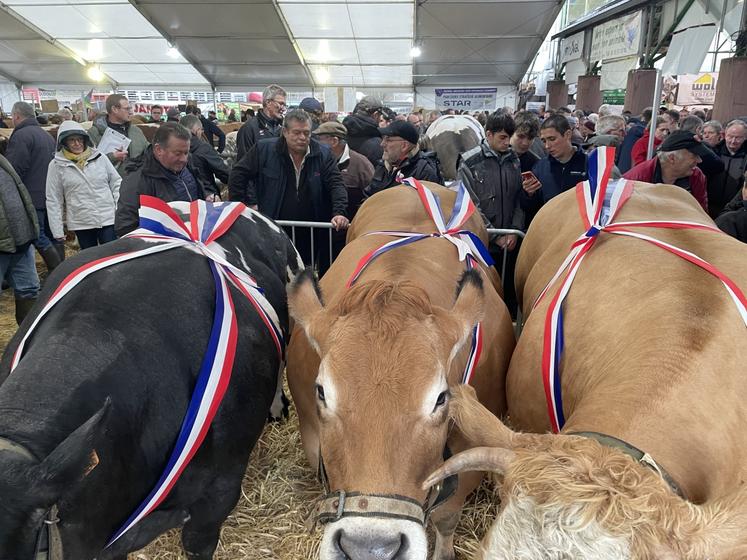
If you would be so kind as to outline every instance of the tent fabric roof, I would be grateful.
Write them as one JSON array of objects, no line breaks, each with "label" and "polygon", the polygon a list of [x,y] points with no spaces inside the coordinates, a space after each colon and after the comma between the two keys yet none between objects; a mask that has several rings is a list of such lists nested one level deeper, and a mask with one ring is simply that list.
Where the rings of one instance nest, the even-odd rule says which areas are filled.
[{"label": "tent fabric roof", "polygon": [[[519,82],[563,4],[552,0],[410,0],[131,0],[5,0],[0,9],[0,77],[22,84],[90,84],[84,64],[95,63],[117,87],[171,86],[257,89],[274,82],[289,88],[340,86],[408,89],[425,85],[512,85]],[[413,60],[410,51],[415,44],[421,47],[423,55]]]}]

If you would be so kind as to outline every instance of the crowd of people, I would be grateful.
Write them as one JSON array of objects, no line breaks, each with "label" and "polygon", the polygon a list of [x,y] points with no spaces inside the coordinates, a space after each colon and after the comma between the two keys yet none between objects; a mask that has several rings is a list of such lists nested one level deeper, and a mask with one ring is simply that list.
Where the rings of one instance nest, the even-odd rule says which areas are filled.
[{"label": "crowd of people", "polygon": [[[344,231],[365,198],[399,183],[405,176],[443,184],[438,155],[421,149],[421,136],[443,112],[420,110],[398,115],[375,96],[365,96],[341,122],[324,112],[322,103],[310,97],[288,111],[286,91],[274,84],[263,91],[262,108],[243,123],[236,137],[236,163],[229,169],[220,153],[226,149],[226,137],[211,114],[204,116],[198,107],[187,107],[186,113],[153,105],[150,120],[160,124],[150,143],[132,120],[132,108],[126,96],[114,93],[106,99],[106,112],[92,117],[91,128],[84,128],[69,110],[61,112],[56,142],[41,126],[33,107],[24,101],[14,104],[11,116],[14,128],[4,157],[0,156],[0,272],[15,291],[20,322],[40,290],[33,256],[35,247],[51,271],[65,258],[65,232],[76,237],[82,250],[104,243],[137,229],[139,196],[146,193],[169,202],[200,199],[240,201],[274,219],[330,222],[335,231],[334,254],[344,245]],[[605,104],[594,114],[562,107],[553,111],[514,111],[508,108],[464,114],[477,120],[486,130],[482,143],[458,157],[457,176],[469,192],[489,228],[525,231],[542,205],[587,178],[587,153],[601,146],[615,147],[614,178],[671,184],[686,189],[725,232],[747,243],[747,121],[737,118],[721,124],[700,111],[643,110],[641,115],[616,114]],[[499,258],[507,251],[507,301],[512,308],[510,281],[520,238],[512,233],[493,236],[489,249]],[[326,243],[298,233],[296,241],[305,262],[315,257],[322,273],[331,260]],[[653,157],[648,154],[653,119]]]}]

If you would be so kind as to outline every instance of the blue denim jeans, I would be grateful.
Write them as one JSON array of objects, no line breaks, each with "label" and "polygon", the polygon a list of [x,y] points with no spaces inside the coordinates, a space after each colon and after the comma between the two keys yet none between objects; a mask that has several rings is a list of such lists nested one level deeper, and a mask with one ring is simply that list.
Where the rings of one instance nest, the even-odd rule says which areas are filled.
[{"label": "blue denim jeans", "polygon": [[6,278],[9,284],[13,288],[16,299],[28,299],[37,297],[40,289],[40,284],[35,263],[35,255],[33,246],[30,244],[27,248],[16,253],[0,253],[0,278]]},{"label": "blue denim jeans", "polygon": [[42,210],[36,209],[39,227],[39,237],[33,241],[34,245],[40,252],[49,247],[53,244],[49,234],[50,230],[49,222],[48,222],[46,210]]}]

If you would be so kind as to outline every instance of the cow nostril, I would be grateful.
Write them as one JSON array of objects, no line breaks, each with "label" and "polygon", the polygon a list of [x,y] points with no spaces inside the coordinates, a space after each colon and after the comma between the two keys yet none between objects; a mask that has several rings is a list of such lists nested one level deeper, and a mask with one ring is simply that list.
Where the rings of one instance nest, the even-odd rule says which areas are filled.
[{"label": "cow nostril", "polygon": [[406,537],[401,534],[374,537],[368,536],[352,535],[341,531],[336,535],[335,543],[345,560],[401,560],[408,547]]}]

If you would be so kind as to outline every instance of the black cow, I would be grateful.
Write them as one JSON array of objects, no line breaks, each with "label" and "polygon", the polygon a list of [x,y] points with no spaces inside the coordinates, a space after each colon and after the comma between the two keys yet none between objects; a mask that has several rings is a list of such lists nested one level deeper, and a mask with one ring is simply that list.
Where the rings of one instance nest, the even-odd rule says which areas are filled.
[{"label": "black cow", "polygon": [[[118,264],[89,276],[50,310],[27,343],[25,353],[17,368],[9,374],[12,353],[42,306],[36,306],[9,345],[0,366],[0,560],[33,560],[36,540],[46,512],[55,504],[58,509],[58,527],[65,560],[125,560],[127,552],[141,548],[168,529],[182,526],[182,543],[190,558],[212,559],[222,524],[237,502],[249,455],[263,428],[275,394],[281,361],[268,331],[252,305],[235,287],[231,287],[240,332],[232,380],[205,440],[167,499],[153,512],[108,549],[103,546],[154,487],[163,470],[177,438],[206,347],[214,315],[215,285],[205,256],[180,248]],[[284,333],[288,328],[285,287],[302,265],[288,237],[271,222],[248,209],[219,241],[229,262],[254,276],[279,316]],[[40,300],[44,303],[63,278],[83,264],[115,253],[143,248],[148,241],[124,239],[84,251],[67,261],[51,274]]]}]

